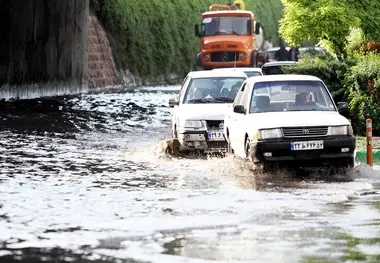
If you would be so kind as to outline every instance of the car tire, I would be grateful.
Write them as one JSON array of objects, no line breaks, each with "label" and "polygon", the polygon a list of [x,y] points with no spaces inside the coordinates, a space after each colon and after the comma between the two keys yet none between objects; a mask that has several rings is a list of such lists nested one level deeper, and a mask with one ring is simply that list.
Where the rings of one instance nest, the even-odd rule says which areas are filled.
[{"label": "car tire", "polygon": [[249,138],[246,138],[245,143],[245,151],[246,159],[247,159],[253,162],[251,154],[250,143],[250,142]]},{"label": "car tire", "polygon": [[340,160],[332,166],[330,168],[330,175],[341,174],[345,174],[349,172],[354,167],[355,163],[355,161],[353,157],[351,157],[349,158]]}]

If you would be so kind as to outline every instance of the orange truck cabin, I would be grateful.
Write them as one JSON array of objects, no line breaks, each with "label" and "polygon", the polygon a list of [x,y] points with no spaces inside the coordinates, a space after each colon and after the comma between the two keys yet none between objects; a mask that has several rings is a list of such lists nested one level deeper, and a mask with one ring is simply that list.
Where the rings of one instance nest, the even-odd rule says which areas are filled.
[{"label": "orange truck cabin", "polygon": [[[254,15],[251,11],[243,10],[236,10],[233,6],[225,5],[215,5],[210,6],[209,11],[203,13],[201,17],[202,21],[200,25],[198,24],[195,25],[195,35],[200,38],[200,51],[197,55],[197,67],[203,69],[209,69],[227,67],[256,67],[257,63],[256,59],[257,51],[260,47],[255,47],[255,36],[260,34],[260,24],[254,21]],[[215,10],[219,8],[227,10]]]}]

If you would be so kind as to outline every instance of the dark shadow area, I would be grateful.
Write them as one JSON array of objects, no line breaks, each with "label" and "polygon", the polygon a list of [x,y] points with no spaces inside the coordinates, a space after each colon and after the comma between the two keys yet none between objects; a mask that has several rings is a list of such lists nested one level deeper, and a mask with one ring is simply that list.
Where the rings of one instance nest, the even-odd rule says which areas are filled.
[{"label": "dark shadow area", "polygon": [[[8,252],[11,254],[3,256],[0,256],[0,263],[70,263],[114,263],[118,262],[127,263],[141,263],[143,262],[130,259],[118,259],[109,257],[94,255],[90,252],[83,251],[76,253],[72,251],[59,248],[46,249],[36,248],[25,248],[21,249],[6,249],[0,250],[0,252]],[[98,259],[91,259],[96,258]]]}]

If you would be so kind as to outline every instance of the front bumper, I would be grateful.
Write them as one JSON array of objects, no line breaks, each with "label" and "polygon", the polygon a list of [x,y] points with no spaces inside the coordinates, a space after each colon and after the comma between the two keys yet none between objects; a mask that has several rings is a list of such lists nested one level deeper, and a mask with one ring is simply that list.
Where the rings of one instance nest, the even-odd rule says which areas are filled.
[{"label": "front bumper", "polygon": [[[332,163],[336,162],[338,163],[343,160],[350,160],[354,159],[355,155],[356,140],[354,136],[324,136],[326,137],[302,138],[303,139],[297,138],[292,139],[284,138],[269,139],[251,143],[251,157],[253,162],[257,163],[280,162],[300,162],[304,164],[310,165],[314,164],[319,165],[322,163]],[[291,150],[291,142],[299,142],[302,141],[323,141],[323,149],[313,150]]]},{"label": "front bumper", "polygon": [[[178,134],[178,140],[180,144],[180,152],[189,151],[193,151],[200,150],[206,152],[227,152],[227,142],[225,138],[222,130],[203,130],[199,131],[180,131]],[[222,133],[223,138],[213,139],[209,139],[209,132],[217,132]]]}]

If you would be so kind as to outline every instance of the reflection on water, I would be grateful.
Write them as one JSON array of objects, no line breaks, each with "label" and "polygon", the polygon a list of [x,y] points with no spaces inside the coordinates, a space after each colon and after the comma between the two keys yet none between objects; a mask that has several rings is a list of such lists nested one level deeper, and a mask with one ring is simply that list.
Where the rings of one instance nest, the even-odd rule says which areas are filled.
[{"label": "reflection on water", "polygon": [[17,107],[10,103],[0,104],[2,123],[0,143],[0,245],[0,262],[74,262],[116,262],[117,257],[127,262],[201,262],[205,260],[246,260],[250,262],[340,262],[351,259],[376,262],[380,254],[377,248],[379,215],[379,184],[373,184],[378,178],[378,173],[365,166],[358,166],[351,175],[337,175],[329,179],[323,172],[311,174],[308,178],[297,177],[290,173],[260,174],[247,162],[231,156],[221,158],[206,156],[171,156],[165,153],[166,142],[170,136],[171,108],[167,107],[169,98],[178,92],[179,87],[147,87],[114,93],[96,94],[59,98],[16,102]]}]

